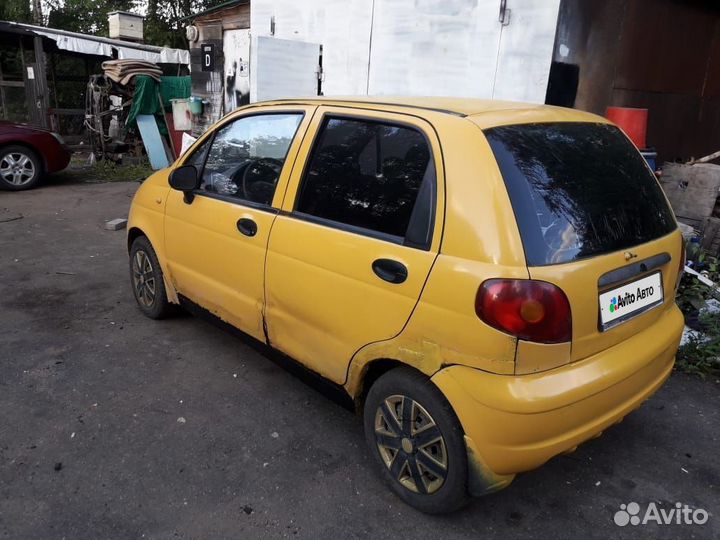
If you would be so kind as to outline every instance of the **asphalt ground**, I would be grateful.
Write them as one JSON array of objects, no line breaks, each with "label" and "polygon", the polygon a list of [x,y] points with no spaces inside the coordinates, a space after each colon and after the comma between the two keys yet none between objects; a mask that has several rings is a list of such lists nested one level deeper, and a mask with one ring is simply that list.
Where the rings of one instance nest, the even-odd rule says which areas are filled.
[{"label": "asphalt ground", "polygon": [[[520,475],[507,490],[474,501],[467,509],[448,516],[426,516],[404,505],[384,486],[372,465],[359,418],[272,361],[266,353],[207,321],[187,315],[164,321],[148,321],[136,308],[129,284],[124,231],[104,231],[104,221],[126,216],[137,183],[49,183],[35,190],[21,193],[0,192],[0,538],[18,539],[153,538],[386,538],[391,539],[504,538],[708,538],[720,538],[720,382],[676,373],[652,399],[602,436],[583,445],[573,454],[557,457],[538,470]],[[622,503],[638,502],[642,514],[651,502],[668,512],[677,502],[709,512],[705,525],[616,525],[613,518]]]}]

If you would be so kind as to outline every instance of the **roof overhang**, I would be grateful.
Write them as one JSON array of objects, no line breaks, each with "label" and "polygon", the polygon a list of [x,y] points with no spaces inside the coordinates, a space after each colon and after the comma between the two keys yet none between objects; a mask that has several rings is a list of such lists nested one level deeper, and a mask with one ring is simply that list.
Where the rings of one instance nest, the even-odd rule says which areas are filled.
[{"label": "roof overhang", "polygon": [[36,35],[53,40],[59,49],[81,54],[111,57],[117,56],[118,59],[136,59],[159,63],[183,64],[188,65],[190,61],[189,51],[181,49],[155,46],[83,34],[56,29],[14,22],[0,21],[0,32],[5,31]]}]

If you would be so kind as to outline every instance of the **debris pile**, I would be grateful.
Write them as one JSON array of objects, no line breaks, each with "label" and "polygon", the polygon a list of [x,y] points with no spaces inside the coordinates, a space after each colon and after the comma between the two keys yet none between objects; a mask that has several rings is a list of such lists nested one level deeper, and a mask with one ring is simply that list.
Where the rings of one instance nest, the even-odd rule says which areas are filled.
[{"label": "debris pile", "polygon": [[151,62],[147,61],[132,59],[124,60],[113,60],[102,62],[102,68],[106,76],[115,82],[123,86],[127,86],[130,82],[132,78],[138,75],[147,75],[159,82],[163,72],[157,65]]}]

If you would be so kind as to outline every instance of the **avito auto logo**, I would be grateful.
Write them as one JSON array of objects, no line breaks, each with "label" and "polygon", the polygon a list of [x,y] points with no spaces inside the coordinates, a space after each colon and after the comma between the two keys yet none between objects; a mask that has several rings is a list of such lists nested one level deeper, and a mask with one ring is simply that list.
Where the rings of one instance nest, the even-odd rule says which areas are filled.
[{"label": "avito auto logo", "polygon": [[644,288],[638,288],[636,293],[625,292],[625,294],[614,297],[610,300],[609,311],[613,313],[623,307],[631,305],[638,300],[644,299],[650,297],[654,294],[654,286],[649,286]]}]

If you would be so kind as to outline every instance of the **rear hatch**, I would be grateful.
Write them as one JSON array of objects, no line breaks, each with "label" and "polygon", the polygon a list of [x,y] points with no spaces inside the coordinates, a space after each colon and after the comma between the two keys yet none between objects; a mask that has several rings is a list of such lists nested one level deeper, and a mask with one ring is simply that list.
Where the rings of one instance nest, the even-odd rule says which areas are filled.
[{"label": "rear hatch", "polygon": [[572,310],[572,334],[571,361],[576,361],[608,348],[649,327],[673,304],[681,257],[682,241],[671,209],[655,177],[635,147],[618,128],[610,124],[579,122],[560,122],[500,126],[484,130],[507,187],[521,236],[530,278],[554,283],[566,293]]}]

